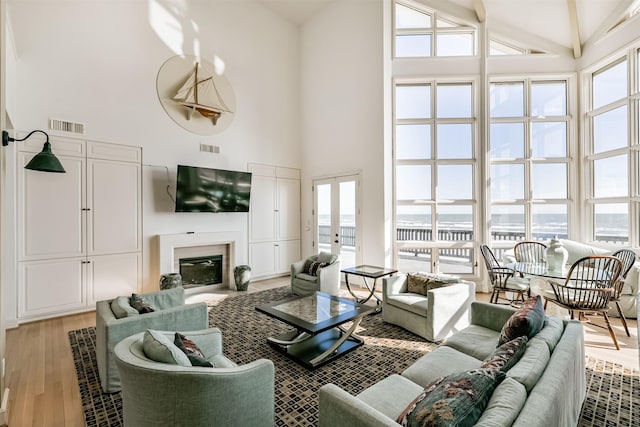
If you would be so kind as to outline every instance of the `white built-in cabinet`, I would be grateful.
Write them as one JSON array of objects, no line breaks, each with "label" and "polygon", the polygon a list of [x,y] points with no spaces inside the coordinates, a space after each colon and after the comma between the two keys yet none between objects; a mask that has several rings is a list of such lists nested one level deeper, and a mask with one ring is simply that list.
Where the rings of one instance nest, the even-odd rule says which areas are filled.
[{"label": "white built-in cabinet", "polygon": [[48,173],[24,169],[24,165],[42,148],[42,142],[24,141],[17,146],[17,274],[18,278],[17,299],[19,321],[45,318],[94,308],[96,301],[139,291],[142,273],[141,148],[137,147],[59,137],[51,137],[52,150],[64,166],[66,173]]},{"label": "white built-in cabinet", "polygon": [[251,204],[249,218],[249,263],[252,269],[252,278],[262,278],[279,275],[290,272],[290,265],[300,259],[301,248],[300,233],[300,171],[296,169],[258,164],[249,164],[249,170],[252,174]]}]

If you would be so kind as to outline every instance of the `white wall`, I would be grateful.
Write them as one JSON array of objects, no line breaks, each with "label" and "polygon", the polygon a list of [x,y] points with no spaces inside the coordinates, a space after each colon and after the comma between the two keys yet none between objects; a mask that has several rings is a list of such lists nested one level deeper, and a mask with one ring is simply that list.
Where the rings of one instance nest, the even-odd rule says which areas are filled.
[{"label": "white wall", "polygon": [[[241,170],[246,170],[249,161],[297,168],[301,167],[299,84],[299,28],[255,2],[220,0],[201,1],[192,0],[104,1],[64,0],[43,0],[25,1],[8,0],[8,14],[14,34],[17,58],[14,82],[15,98],[12,108],[13,125],[18,130],[46,129],[49,117],[81,122],[86,126],[85,139],[143,146],[143,164],[169,167],[169,183],[174,184],[177,164]],[[156,95],[156,75],[162,64],[171,57],[180,53],[201,55],[211,62],[216,54],[225,62],[227,77],[235,91],[236,109],[234,120],[224,132],[210,136],[198,136],[180,128],[164,111]],[[144,166],[143,174],[144,291],[157,289],[158,276],[154,235],[192,231],[241,231],[244,238],[243,247],[247,248],[247,214],[175,214],[173,203],[166,194],[167,176],[163,168]],[[199,153],[199,143],[220,146],[220,154]],[[15,207],[3,206],[5,211]]]},{"label": "white wall", "polygon": [[315,252],[312,247],[313,231],[311,180],[315,178],[356,171],[362,172],[361,198],[362,240],[362,261],[367,264],[384,265],[385,247],[383,182],[383,17],[383,0],[341,0],[324,8],[301,28],[301,84],[303,149],[302,180],[302,252],[304,257]]}]

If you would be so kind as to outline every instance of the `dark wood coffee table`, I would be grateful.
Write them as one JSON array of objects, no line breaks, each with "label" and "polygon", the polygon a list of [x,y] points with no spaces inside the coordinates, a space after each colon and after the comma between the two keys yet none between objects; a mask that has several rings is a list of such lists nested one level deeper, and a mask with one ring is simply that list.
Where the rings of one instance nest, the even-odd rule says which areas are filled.
[{"label": "dark wood coffee table", "polygon": [[[363,339],[354,334],[363,317],[373,309],[350,300],[319,292],[308,296],[296,297],[271,303],[256,307],[256,310],[291,325],[294,329],[282,334],[267,339],[268,343],[277,350],[293,360],[310,369],[314,369],[325,364],[358,347],[364,343]],[[349,329],[344,329],[341,325],[349,321],[353,322]]]}]

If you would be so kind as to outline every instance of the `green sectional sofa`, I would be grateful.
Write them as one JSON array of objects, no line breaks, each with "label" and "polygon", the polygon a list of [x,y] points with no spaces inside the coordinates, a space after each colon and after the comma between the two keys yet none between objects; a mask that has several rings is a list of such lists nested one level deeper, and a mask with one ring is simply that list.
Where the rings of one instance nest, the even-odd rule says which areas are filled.
[{"label": "green sectional sofa", "polygon": [[[586,391],[584,342],[583,327],[579,322],[546,316],[542,330],[529,340],[522,358],[506,372],[506,377],[495,390],[476,426],[517,426],[521,427],[576,426]],[[479,368],[483,360],[496,348],[502,327],[515,310],[510,307],[474,301],[471,305],[471,325],[450,337],[438,348],[422,357],[400,374],[394,374],[382,380],[355,396],[351,395],[334,384],[327,384],[319,389],[319,427],[356,427],[395,426],[397,418],[418,395],[433,381],[448,374]]]}]

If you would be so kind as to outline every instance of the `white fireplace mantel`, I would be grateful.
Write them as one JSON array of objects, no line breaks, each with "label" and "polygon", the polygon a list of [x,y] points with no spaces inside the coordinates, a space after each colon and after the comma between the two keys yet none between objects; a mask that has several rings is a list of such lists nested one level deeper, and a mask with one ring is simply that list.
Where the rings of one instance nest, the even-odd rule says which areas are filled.
[{"label": "white fireplace mantel", "polygon": [[[229,260],[230,272],[232,272],[234,267],[244,263],[244,255],[242,240],[242,233],[238,231],[225,231],[223,232],[195,232],[172,234],[166,234],[158,235],[159,249],[159,264],[160,274],[174,272],[175,268],[175,249],[180,248],[211,245],[229,245]],[[228,274],[229,279],[225,285],[230,288],[235,289],[232,279],[234,274]]]}]

